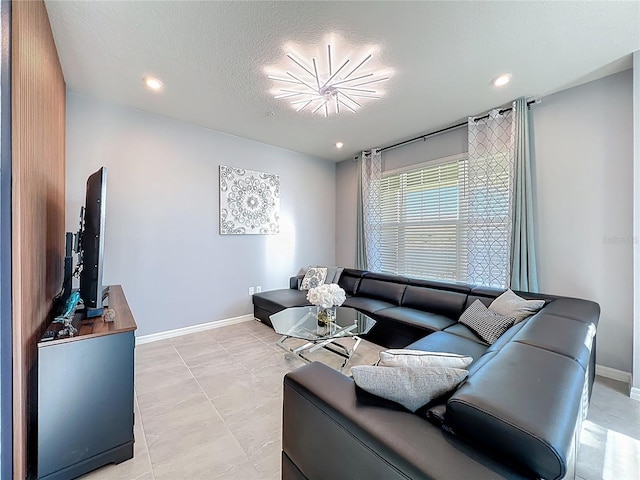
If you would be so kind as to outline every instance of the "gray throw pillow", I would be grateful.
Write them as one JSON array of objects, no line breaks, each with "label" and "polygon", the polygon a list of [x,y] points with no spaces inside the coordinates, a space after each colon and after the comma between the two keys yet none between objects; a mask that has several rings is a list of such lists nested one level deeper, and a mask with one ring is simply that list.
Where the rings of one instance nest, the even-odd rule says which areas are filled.
[{"label": "gray throw pillow", "polygon": [[441,352],[432,352],[408,349],[390,349],[379,353],[379,360],[378,365],[390,367],[395,366],[426,367],[448,367],[466,369],[473,361],[472,357],[462,355],[453,353]]},{"label": "gray throw pillow", "polygon": [[[337,284],[341,276],[344,269],[345,268],[339,267],[330,267],[328,270],[327,279],[326,277],[325,283],[329,284],[332,283]],[[331,276],[330,273],[334,273]]]},{"label": "gray throw pillow", "polygon": [[433,400],[451,391],[466,378],[468,372],[462,369],[439,367],[390,367],[368,366],[355,366],[350,369],[356,385],[369,393],[398,403],[413,412]]},{"label": "gray throw pillow", "polygon": [[459,322],[464,324],[472,330],[486,342],[492,344],[515,323],[515,318],[498,315],[487,308],[480,300],[476,300],[464,311],[460,317]]},{"label": "gray throw pillow", "polygon": [[545,302],[544,300],[527,300],[515,294],[512,290],[508,289],[493,301],[489,307],[489,309],[499,315],[515,318],[515,323],[518,323],[538,311],[544,306]]}]

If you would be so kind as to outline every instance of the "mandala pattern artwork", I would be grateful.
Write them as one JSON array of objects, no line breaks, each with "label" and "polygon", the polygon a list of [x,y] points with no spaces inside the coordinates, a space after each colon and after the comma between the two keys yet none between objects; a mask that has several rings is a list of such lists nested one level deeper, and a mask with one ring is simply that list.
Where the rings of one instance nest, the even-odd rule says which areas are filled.
[{"label": "mandala pattern artwork", "polygon": [[279,234],[280,179],[278,175],[242,169],[220,165],[220,234]]}]

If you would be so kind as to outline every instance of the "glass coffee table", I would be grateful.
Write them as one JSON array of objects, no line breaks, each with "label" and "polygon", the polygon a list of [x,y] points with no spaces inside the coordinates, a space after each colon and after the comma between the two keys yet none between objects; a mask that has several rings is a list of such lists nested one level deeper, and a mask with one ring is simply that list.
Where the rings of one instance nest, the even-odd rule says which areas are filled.
[{"label": "glass coffee table", "polygon": [[[305,355],[322,348],[340,356],[345,359],[341,367],[344,368],[362,340],[359,336],[369,332],[376,322],[369,317],[354,309],[347,307],[337,307],[335,321],[325,324],[318,321],[318,307],[313,306],[288,308],[269,317],[271,321],[275,331],[283,336],[276,344],[286,351],[294,354],[306,362],[312,362]],[[293,349],[284,343],[291,338],[302,339],[308,342]],[[350,350],[336,340],[348,338],[355,340],[353,346]]]}]

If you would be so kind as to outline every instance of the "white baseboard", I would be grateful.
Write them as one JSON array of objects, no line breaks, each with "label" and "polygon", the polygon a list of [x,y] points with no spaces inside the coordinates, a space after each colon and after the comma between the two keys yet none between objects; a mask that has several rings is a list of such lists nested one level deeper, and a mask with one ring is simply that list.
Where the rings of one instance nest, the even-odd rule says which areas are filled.
[{"label": "white baseboard", "polygon": [[249,314],[241,316],[234,317],[217,321],[200,324],[162,332],[136,337],[136,345],[139,345],[184,335],[226,326],[234,325],[240,323],[254,320],[253,314]]},{"label": "white baseboard", "polygon": [[631,379],[631,373],[616,369],[596,364],[596,375],[599,375],[611,379],[624,382],[630,385]]},{"label": "white baseboard", "polygon": [[632,387],[630,390],[630,398],[637,401],[640,401],[640,388],[636,387]]}]

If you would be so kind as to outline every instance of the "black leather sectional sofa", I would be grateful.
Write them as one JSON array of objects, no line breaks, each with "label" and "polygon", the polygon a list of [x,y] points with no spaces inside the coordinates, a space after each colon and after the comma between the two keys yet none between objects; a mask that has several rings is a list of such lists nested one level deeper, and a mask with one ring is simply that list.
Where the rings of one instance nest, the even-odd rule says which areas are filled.
[{"label": "black leather sectional sofa", "polygon": [[[384,346],[465,354],[474,358],[467,379],[448,397],[428,405],[414,414],[393,403],[373,396],[357,388],[352,379],[319,363],[308,364],[287,375],[284,380],[284,399],[282,473],[283,479],[450,479],[521,478],[559,479],[574,477],[575,458],[582,421],[585,417],[595,373],[595,337],[600,309],[596,303],[580,299],[515,292],[528,299],[545,299],[545,305],[538,313],[513,326],[492,345],[488,345],[456,319],[476,298],[488,305],[503,291],[469,285],[417,280],[356,270],[346,269],[338,282],[349,295],[344,305],[353,307],[376,319],[377,324],[366,338]],[[292,277],[289,289],[264,292],[253,296],[255,317],[270,325],[269,315],[291,306],[308,305],[304,292],[297,290],[301,277]]]}]

